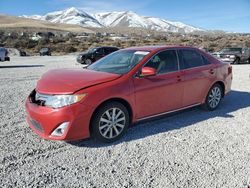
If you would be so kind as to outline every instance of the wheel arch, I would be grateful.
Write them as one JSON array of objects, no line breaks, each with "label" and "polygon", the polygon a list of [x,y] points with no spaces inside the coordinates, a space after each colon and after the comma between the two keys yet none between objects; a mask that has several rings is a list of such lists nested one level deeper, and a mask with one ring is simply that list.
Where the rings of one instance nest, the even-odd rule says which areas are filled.
[{"label": "wheel arch", "polygon": [[223,92],[223,96],[222,97],[226,96],[225,95],[225,83],[222,81],[215,81],[217,82],[213,83],[211,87],[210,88],[210,89],[216,84],[219,84],[221,87],[223,91],[222,94]]},{"label": "wheel arch", "polygon": [[111,98],[104,101],[97,106],[93,112],[91,116],[89,127],[90,132],[90,134],[92,130],[91,125],[92,122],[95,114],[99,108],[100,108],[104,105],[108,103],[115,102],[116,102],[120,103],[124,105],[128,111],[129,115],[129,122],[131,125],[133,118],[133,111],[130,103],[126,100],[122,98],[116,97],[115,98]]}]

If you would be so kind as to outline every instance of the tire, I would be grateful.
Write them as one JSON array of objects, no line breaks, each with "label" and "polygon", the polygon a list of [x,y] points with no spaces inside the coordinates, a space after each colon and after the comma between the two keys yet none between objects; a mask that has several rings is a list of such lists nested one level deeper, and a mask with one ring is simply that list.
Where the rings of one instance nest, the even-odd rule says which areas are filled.
[{"label": "tire", "polygon": [[129,125],[129,114],[127,109],[125,106],[118,102],[111,102],[105,104],[98,109],[95,113],[91,122],[91,133],[93,137],[97,140],[101,142],[110,143],[115,141],[119,139],[123,136],[127,129]]},{"label": "tire", "polygon": [[233,63],[234,64],[239,64],[240,62],[240,58],[238,56]]},{"label": "tire", "polygon": [[205,104],[202,106],[207,110],[212,111],[216,109],[219,105],[221,101],[223,95],[223,91],[221,86],[218,84],[214,84],[216,85],[213,85],[211,89],[209,91],[206,97]]},{"label": "tire", "polygon": [[92,63],[91,59],[86,59],[85,62],[86,65],[91,65]]}]

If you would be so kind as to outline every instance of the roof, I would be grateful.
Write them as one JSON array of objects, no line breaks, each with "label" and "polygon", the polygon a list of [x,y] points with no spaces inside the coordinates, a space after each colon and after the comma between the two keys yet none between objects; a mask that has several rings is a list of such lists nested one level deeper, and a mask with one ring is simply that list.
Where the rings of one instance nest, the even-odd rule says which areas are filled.
[{"label": "roof", "polygon": [[120,49],[118,47],[114,46],[97,46],[92,48],[115,48]]},{"label": "roof", "polygon": [[133,47],[127,48],[124,50],[130,50],[145,51],[155,51],[167,49],[176,48],[194,48],[190,46],[174,45],[168,45],[170,46],[164,45],[160,46],[154,45],[156,46],[149,46]]}]

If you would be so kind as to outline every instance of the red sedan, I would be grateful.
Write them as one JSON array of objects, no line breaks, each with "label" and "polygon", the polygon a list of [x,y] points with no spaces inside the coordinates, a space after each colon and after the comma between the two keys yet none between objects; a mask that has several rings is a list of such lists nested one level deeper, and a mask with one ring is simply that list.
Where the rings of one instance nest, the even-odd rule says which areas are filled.
[{"label": "red sedan", "polygon": [[179,46],[156,46],[154,47],[139,47],[120,50],[105,57],[90,66],[86,69],[67,69],[53,70],[46,73],[42,77],[38,82],[36,87],[29,96],[26,101],[27,121],[32,130],[45,139],[62,140],[74,140],[87,138],[91,135],[97,139],[104,142],[111,142],[116,140],[122,136],[130,124],[143,120],[176,111],[200,105],[202,105],[208,110],[215,110],[218,106],[222,98],[230,91],[232,79],[232,68],[229,64],[221,62],[210,55],[196,48]]}]

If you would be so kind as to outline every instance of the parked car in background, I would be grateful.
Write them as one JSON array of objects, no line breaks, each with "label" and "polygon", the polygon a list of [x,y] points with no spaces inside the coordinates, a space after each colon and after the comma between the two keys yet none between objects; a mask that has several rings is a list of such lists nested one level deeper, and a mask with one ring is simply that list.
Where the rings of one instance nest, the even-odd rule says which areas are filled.
[{"label": "parked car in background", "polygon": [[0,47],[0,61],[10,61],[10,57],[8,55],[8,50],[6,48],[2,47]]},{"label": "parked car in background", "polygon": [[130,124],[143,120],[200,105],[202,105],[208,110],[214,110],[219,106],[221,99],[231,90],[232,74],[232,67],[229,63],[224,63],[203,51],[192,47],[174,46],[156,46],[154,47],[137,47],[120,50],[105,57],[84,69],[66,69],[52,70],[44,74],[38,82],[36,88],[31,92],[26,101],[27,121],[32,130],[45,139],[64,140],[75,140],[87,138],[91,135],[102,142],[112,142],[118,139],[123,135]]},{"label": "parked car in background", "polygon": [[102,47],[96,47],[91,49],[86,52],[82,53],[77,56],[77,62],[82,64],[86,64],[89,65],[103,57],[120,49],[116,47],[104,46]]},{"label": "parked car in background", "polygon": [[47,48],[42,48],[39,52],[40,56],[51,56],[51,49],[46,47]]},{"label": "parked car in background", "polygon": [[215,53],[213,53],[213,55],[223,61],[232,63],[233,64],[239,64],[239,63],[248,61],[250,64],[250,48],[225,48],[220,51]]},{"label": "parked car in background", "polygon": [[28,54],[23,50],[19,50],[19,55],[22,56],[27,56]]}]

